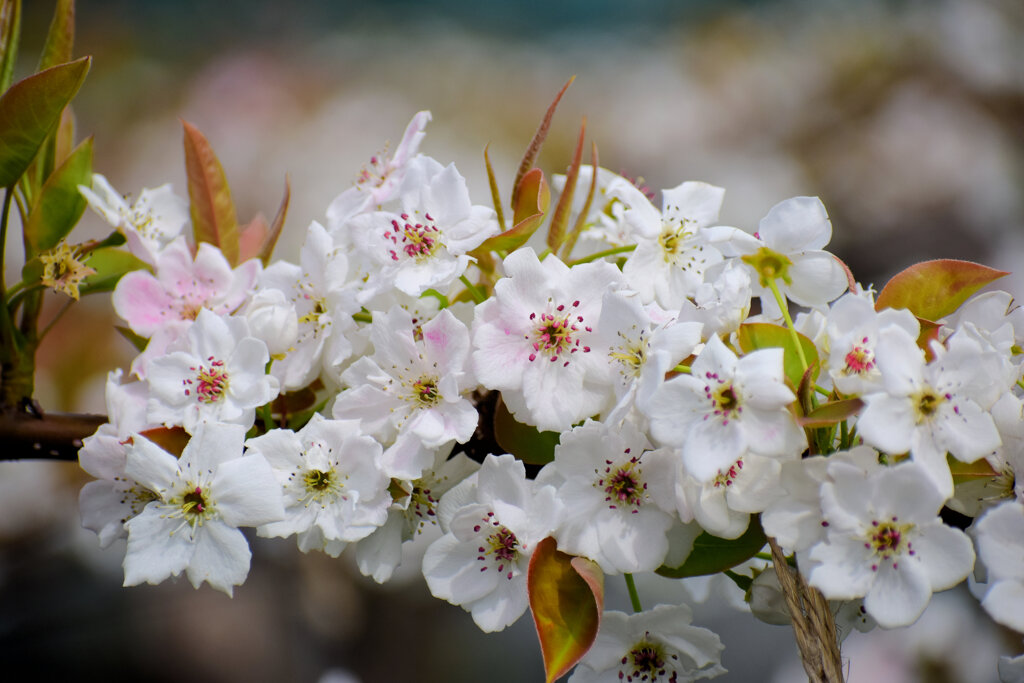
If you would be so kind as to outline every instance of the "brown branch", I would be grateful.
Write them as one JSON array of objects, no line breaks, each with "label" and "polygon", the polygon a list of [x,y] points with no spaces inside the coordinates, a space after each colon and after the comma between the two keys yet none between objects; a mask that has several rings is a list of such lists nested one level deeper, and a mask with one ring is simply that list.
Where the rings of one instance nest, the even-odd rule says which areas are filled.
[{"label": "brown branch", "polygon": [[48,413],[43,416],[19,411],[15,412],[0,412],[0,461],[30,459],[76,461],[84,438],[94,433],[100,426],[108,421],[105,415]]}]

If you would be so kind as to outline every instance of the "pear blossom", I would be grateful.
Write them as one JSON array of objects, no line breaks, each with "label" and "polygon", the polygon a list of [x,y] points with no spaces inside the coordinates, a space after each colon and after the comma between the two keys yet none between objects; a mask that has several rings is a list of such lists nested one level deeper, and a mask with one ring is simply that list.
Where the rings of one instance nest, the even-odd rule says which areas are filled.
[{"label": "pear blossom", "polygon": [[604,611],[595,643],[584,656],[570,678],[568,683],[631,683],[650,682],[679,683],[715,677],[727,672],[721,665],[721,654],[724,648],[718,636],[708,629],[691,625],[692,611],[687,605],[667,605],[661,604],[650,610],[629,615],[616,611]]},{"label": "pear blossom", "polygon": [[[284,357],[276,358],[270,372],[280,381],[283,390],[290,391],[304,387],[322,374],[335,378],[340,374],[342,365],[353,354],[351,336],[356,326],[351,316],[361,309],[356,299],[356,285],[350,276],[348,259],[344,250],[338,247],[324,227],[315,221],[309,226],[300,254],[300,265],[279,261],[264,270],[260,277],[261,291],[280,291],[294,310],[297,325],[294,341],[280,353]],[[285,322],[290,324],[290,316],[284,311],[275,315],[285,315]]]},{"label": "pear blossom", "polygon": [[404,546],[415,538],[424,537],[432,541],[442,534],[438,520],[438,507],[442,496],[479,469],[479,464],[460,452],[449,459],[450,446],[435,449],[434,463],[415,480],[392,480],[392,492],[396,499],[389,508],[387,521],[378,529],[358,543],[356,550],[356,560],[361,572],[379,583],[387,582],[402,560]]},{"label": "pear blossom", "polygon": [[524,465],[511,455],[487,455],[479,471],[444,495],[439,510],[440,521],[446,533],[429,546],[423,560],[423,573],[432,595],[470,611],[476,624],[485,632],[499,631],[516,621],[526,610],[528,603],[526,580],[529,561],[536,544],[548,536],[558,523],[560,509],[554,487],[537,485],[526,478]]},{"label": "pear blossom", "polygon": [[360,171],[352,187],[346,190],[333,200],[327,211],[328,224],[332,233],[348,219],[368,209],[373,209],[395,198],[404,177],[407,165],[416,155],[425,135],[424,130],[432,117],[430,111],[420,111],[414,115],[407,127],[399,144],[390,158],[385,158],[384,154],[376,154],[370,157],[369,164]]},{"label": "pear blossom", "polygon": [[430,450],[452,440],[464,443],[471,438],[477,427],[478,413],[466,396],[477,385],[468,369],[469,351],[469,331],[450,311],[442,310],[435,318],[420,325],[418,341],[410,312],[396,306],[386,313],[375,312],[371,330],[375,355],[361,357],[342,374],[342,379],[350,388],[340,393],[334,403],[333,414],[335,418],[359,420],[364,430],[390,445],[383,457],[384,467],[390,476],[405,479],[417,479],[433,457]]},{"label": "pear blossom", "polygon": [[1011,499],[989,510],[974,524],[973,531],[979,557],[987,572],[988,587],[981,604],[994,620],[1024,634],[1024,503]]},{"label": "pear blossom", "polygon": [[270,356],[265,343],[251,336],[245,318],[223,317],[203,308],[187,333],[187,348],[155,359],[151,362],[147,379],[150,390],[147,412],[147,420],[169,426],[181,425],[192,434],[201,422],[229,422],[249,428],[254,424],[256,407],[266,404],[277,396],[279,388],[278,380],[264,372]]},{"label": "pear blossom", "polygon": [[822,249],[831,241],[832,229],[825,207],[817,197],[795,197],[774,205],[759,224],[753,240],[746,238],[734,240],[731,245],[751,269],[756,278],[753,295],[760,297],[763,310],[772,319],[781,319],[781,313],[768,285],[768,279],[774,279],[782,295],[796,304],[812,307],[824,305],[840,296],[847,288],[849,283],[844,266],[832,255]]},{"label": "pear blossom", "polygon": [[889,326],[899,326],[915,339],[919,336],[920,327],[915,317],[909,311],[888,309],[876,312],[872,301],[865,296],[849,293],[840,298],[830,307],[827,319],[827,331],[829,343],[829,354],[828,361],[829,375],[840,392],[857,395],[883,390],[881,372],[876,361],[875,348],[881,330]]},{"label": "pear blossom", "polygon": [[739,459],[748,452],[771,457],[797,457],[805,447],[804,434],[786,408],[796,398],[783,382],[782,349],[760,349],[739,358],[717,337],[712,337],[694,361],[689,374],[682,374],[669,380],[656,390],[645,406],[653,439],[660,444],[680,447],[684,471],[701,482],[711,481],[734,466]]},{"label": "pear blossom", "polygon": [[131,434],[153,426],[146,423],[146,404],[148,393],[144,382],[121,383],[123,372],[119,369],[108,374],[106,385],[106,405],[110,422],[100,426],[96,433],[85,438],[79,453],[79,465],[96,480],[84,484],[79,496],[79,505],[83,527],[92,530],[98,535],[101,548],[108,547],[114,540],[128,536],[123,523],[141,512],[147,503],[155,499],[156,495],[126,474],[127,447],[131,442]]},{"label": "pear blossom", "polygon": [[923,466],[934,486],[947,498],[953,494],[953,481],[946,458],[947,452],[963,462],[972,462],[992,452],[1002,443],[991,414],[986,411],[1007,388],[991,381],[1000,376],[1001,358],[995,353],[985,353],[977,341],[965,335],[954,335],[949,342],[949,349],[933,344],[937,359],[927,364],[913,337],[902,328],[890,326],[880,331],[876,349],[876,355],[885,391],[861,396],[866,404],[856,423],[864,442],[892,455],[910,452],[912,458]]},{"label": "pear blossom", "polygon": [[702,341],[706,341],[713,336],[727,336],[738,329],[749,313],[751,301],[751,280],[747,271],[734,260],[728,260],[720,267],[710,269],[706,274],[706,281],[700,284],[690,299],[683,300],[677,317],[681,321],[691,321],[703,323]]},{"label": "pear blossom", "polygon": [[808,555],[814,566],[804,569],[811,585],[821,590],[826,598],[845,600],[863,597],[865,610],[884,628],[908,625],[916,620],[925,609],[933,592],[947,589],[964,580],[973,567],[975,556],[970,540],[962,531],[944,525],[938,516],[944,497],[932,484],[921,466],[912,461],[866,474],[861,468],[838,462],[828,469],[832,479],[821,487],[823,524],[827,531],[825,541],[814,546]]},{"label": "pear blossom", "polygon": [[724,189],[701,182],[685,182],[675,188],[663,190],[663,208],[659,212],[641,191],[624,179],[618,179],[609,186],[608,195],[621,200],[628,207],[623,216],[637,244],[623,268],[623,276],[630,287],[637,290],[645,303],[656,301],[666,308],[676,308],[703,283],[705,269],[723,260],[721,252],[711,244],[709,236],[703,229],[716,221],[724,196]]},{"label": "pear blossom", "polygon": [[178,459],[144,437],[136,435],[127,452],[126,473],[156,496],[140,513],[126,522],[128,540],[124,568],[124,585],[155,584],[184,571],[196,589],[204,581],[230,596],[234,586],[243,583],[248,572],[251,553],[239,526],[258,526],[284,517],[281,491],[266,460],[260,455],[243,455],[244,427],[209,422],[199,427]]},{"label": "pear blossom", "polygon": [[379,211],[357,215],[345,223],[354,247],[367,269],[367,280],[360,294],[360,301],[364,303],[374,295],[387,289],[395,288],[409,295],[418,296],[428,289],[444,289],[464,273],[471,260],[468,253],[499,231],[494,211],[487,207],[472,204],[464,178],[452,164],[435,173],[421,177],[410,174],[403,183],[399,209],[394,212]]},{"label": "pear blossom", "polygon": [[201,243],[194,258],[182,236],[161,251],[154,265],[155,274],[144,270],[131,271],[120,279],[112,295],[112,302],[115,312],[126,321],[133,332],[150,340],[145,352],[133,364],[133,372],[144,378],[149,360],[163,354],[182,338],[201,310],[206,309],[220,315],[228,315],[242,307],[255,285],[261,268],[258,260],[249,260],[233,269],[218,248],[207,243]]},{"label": "pear blossom", "polygon": [[552,254],[540,262],[532,248],[520,248],[503,260],[505,276],[495,284],[494,296],[477,306],[472,331],[473,346],[472,365],[479,382],[489,389],[501,391],[503,400],[518,421],[537,426],[541,430],[562,431],[578,421],[599,413],[610,404],[613,393],[610,369],[605,356],[592,351],[598,346],[594,328],[598,323],[604,292],[619,285],[622,276],[614,265],[602,261],[569,267]]},{"label": "pear blossom", "polygon": [[782,464],[779,459],[746,453],[728,467],[720,469],[714,478],[703,482],[687,472],[683,462],[675,478],[676,499],[680,517],[685,520],[693,519],[707,532],[717,537],[731,539],[740,537],[748,528],[751,514],[760,512],[784,495],[779,485]]},{"label": "pear blossom", "polygon": [[640,431],[628,421],[615,428],[589,420],[583,425],[562,433],[552,462],[545,466],[537,478],[537,483],[553,485],[566,509],[562,522],[554,534],[560,550],[573,555],[582,555],[596,561],[607,574],[652,571],[662,564],[668,551],[667,531],[673,523],[676,504],[673,490],[675,455],[667,449],[654,450]]},{"label": "pear blossom", "polygon": [[85,278],[96,273],[95,269],[85,266],[89,256],[82,257],[77,253],[78,249],[73,250],[65,241],[61,241],[56,247],[39,255],[43,268],[41,280],[42,285],[63,293],[75,300],[80,299],[79,287]]},{"label": "pear blossom", "polygon": [[312,549],[323,550],[336,557],[346,544],[366,537],[386,522],[391,498],[388,492],[390,481],[381,468],[381,445],[360,431],[355,421],[330,420],[317,414],[300,430],[275,429],[245,442],[249,453],[261,455],[266,459],[283,491],[284,519],[259,526],[258,533],[263,537],[286,537],[296,535],[299,549],[306,553]]},{"label": "pear blossom", "polygon": [[93,174],[91,188],[80,184],[77,189],[86,199],[90,207],[106,221],[125,235],[129,250],[136,256],[151,265],[156,265],[161,251],[179,237],[190,219],[188,202],[174,193],[170,183],[153,189],[144,189],[132,205],[112,187],[105,177],[99,174]]},{"label": "pear blossom", "polygon": [[608,423],[621,422],[629,413],[634,403],[642,405],[663,382],[666,374],[691,353],[700,340],[701,324],[692,322],[670,322],[654,327],[650,316],[641,305],[637,296],[630,296],[623,292],[609,291],[605,295],[597,328],[597,346],[608,358],[617,375],[612,385],[618,402],[605,418]]}]

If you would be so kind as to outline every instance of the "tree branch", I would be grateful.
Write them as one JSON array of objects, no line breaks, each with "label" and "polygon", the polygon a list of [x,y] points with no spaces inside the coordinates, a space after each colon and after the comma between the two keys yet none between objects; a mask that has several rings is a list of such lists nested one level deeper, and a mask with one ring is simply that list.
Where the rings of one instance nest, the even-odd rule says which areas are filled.
[{"label": "tree branch", "polygon": [[51,414],[37,415],[26,412],[0,412],[0,443],[3,447],[0,451],[0,461],[34,459],[76,461],[84,438],[94,433],[108,418],[103,415],[81,414]]}]

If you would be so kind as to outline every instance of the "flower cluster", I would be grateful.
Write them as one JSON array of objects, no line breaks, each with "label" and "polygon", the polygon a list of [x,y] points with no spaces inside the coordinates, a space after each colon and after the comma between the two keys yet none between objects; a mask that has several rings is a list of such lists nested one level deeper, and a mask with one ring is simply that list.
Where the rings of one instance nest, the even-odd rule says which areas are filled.
[{"label": "flower cluster", "polygon": [[[1024,467],[1024,406],[1020,360],[1024,319],[1004,292],[944,294],[945,310],[904,283],[876,295],[827,250],[832,227],[820,200],[801,196],[776,204],[752,231],[718,224],[725,190],[698,181],[663,190],[660,208],[628,179],[602,169],[579,167],[579,191],[592,180],[591,199],[571,209],[580,241],[575,255],[512,239],[523,230],[473,202],[460,172],[418,152],[430,114],[419,113],[390,158],[375,157],[307,232],[298,263],[229,262],[217,246],[187,239],[188,206],[165,185],[130,206],[98,175],[83,194],[149,268],[124,275],[113,294],[114,309],[147,344],[125,378],[112,373],[106,390],[110,423],[84,442],[80,464],[97,479],[81,492],[82,522],[106,543],[126,536],[125,584],[156,583],[181,573],[229,593],[246,578],[251,551],[238,526],[267,537],[295,537],[299,549],[338,555],[350,544],[362,573],[386,582],[403,559],[402,545],[427,534],[422,570],[432,594],[467,610],[483,631],[501,630],[522,617],[530,601],[531,558],[540,541],[552,537],[560,552],[591,561],[606,576],[683,569],[701,533],[732,541],[751,558],[771,536],[838,611],[889,628],[914,623],[933,595],[966,580],[979,558],[990,579],[983,605],[997,621],[1024,632],[1024,495],[1017,472]],[[609,610],[572,680],[683,681],[718,675],[722,646],[716,634],[691,624],[686,607],[662,605],[630,616]],[[968,534],[941,521],[944,507],[978,520]],[[951,283],[971,264],[944,262],[934,266]],[[498,443],[501,450],[479,455],[474,443]],[[529,478],[522,460],[544,466]]]}]

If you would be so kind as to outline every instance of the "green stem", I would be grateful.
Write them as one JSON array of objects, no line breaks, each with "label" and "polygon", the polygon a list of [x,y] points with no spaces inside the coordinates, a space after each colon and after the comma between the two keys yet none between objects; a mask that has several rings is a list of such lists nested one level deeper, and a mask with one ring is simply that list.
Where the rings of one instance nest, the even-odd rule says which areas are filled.
[{"label": "green stem", "polygon": [[[0,215],[0,266],[5,265],[5,258],[6,240],[10,208],[14,193],[13,187],[8,187],[6,190],[2,211]],[[3,267],[0,267],[0,301],[6,300],[5,274]]]},{"label": "green stem", "polygon": [[273,420],[271,404],[267,403],[259,409],[266,433],[271,431],[276,427]]},{"label": "green stem", "polygon": [[69,299],[63,307],[37,336],[37,340],[41,340],[58,321],[71,306],[75,303],[75,299]]},{"label": "green stem", "polygon": [[634,613],[642,612],[643,610],[632,574],[628,573],[623,573],[629,594]]},{"label": "green stem", "polygon": [[780,308],[800,360],[803,372],[806,372],[809,366],[792,319],[788,310],[788,303],[782,295],[775,280],[771,279],[768,284],[779,307]]},{"label": "green stem", "polygon": [[486,296],[479,290],[479,288],[472,284],[466,276],[460,276],[460,280],[469,292],[475,303],[479,304],[482,303],[486,300]]},{"label": "green stem", "polygon": [[372,314],[365,311],[360,311],[352,315],[353,319],[357,322],[372,323]]},{"label": "green stem", "polygon": [[690,367],[682,365],[677,365],[672,369],[676,372],[690,374],[692,373],[692,369]]},{"label": "green stem", "polygon": [[634,244],[610,249],[585,256],[569,263],[570,267],[573,266],[591,262],[605,257],[634,251],[637,245]]}]

